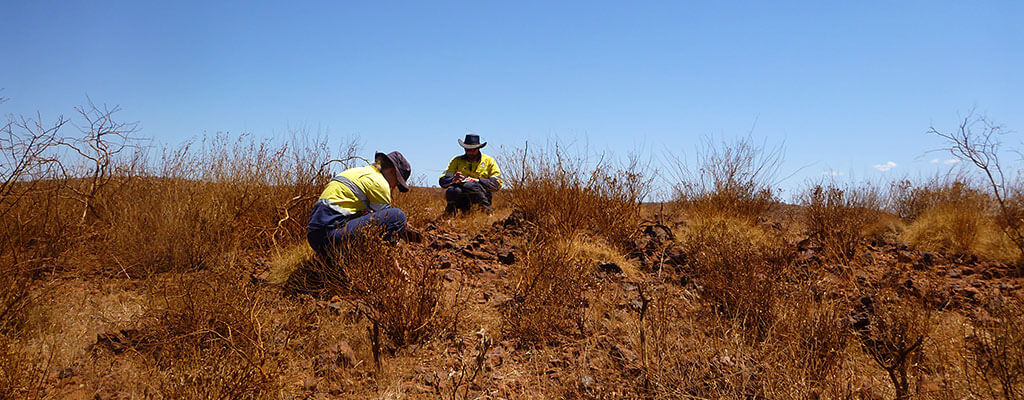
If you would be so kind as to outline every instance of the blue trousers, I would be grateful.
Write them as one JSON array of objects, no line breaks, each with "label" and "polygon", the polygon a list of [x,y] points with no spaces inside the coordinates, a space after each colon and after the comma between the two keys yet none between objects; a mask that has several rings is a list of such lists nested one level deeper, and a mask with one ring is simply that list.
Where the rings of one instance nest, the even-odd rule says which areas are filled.
[{"label": "blue trousers", "polygon": [[340,241],[357,236],[362,228],[371,224],[380,225],[384,231],[384,239],[389,240],[396,235],[400,234],[405,230],[407,218],[406,214],[400,208],[385,208],[385,209],[358,217],[345,220],[331,228],[307,231],[307,239],[312,249],[325,261],[333,264],[332,249]]},{"label": "blue trousers", "polygon": [[448,187],[445,194],[446,199],[449,205],[453,205],[460,210],[468,211],[474,203],[486,206],[491,206],[491,195],[479,182],[464,182],[462,183],[454,184]]}]

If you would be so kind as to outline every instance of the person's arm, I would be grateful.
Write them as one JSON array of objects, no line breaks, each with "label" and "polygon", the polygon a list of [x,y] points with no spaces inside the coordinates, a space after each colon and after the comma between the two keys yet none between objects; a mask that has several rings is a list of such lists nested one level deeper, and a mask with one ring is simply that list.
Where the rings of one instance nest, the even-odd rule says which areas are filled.
[{"label": "person's arm", "polygon": [[486,177],[481,177],[478,182],[487,190],[492,192],[500,189],[502,185],[502,181],[500,177],[500,170],[493,159],[489,158],[487,164],[485,165],[486,171]]},{"label": "person's arm", "polygon": [[458,158],[456,157],[450,161],[449,165],[439,179],[439,184],[442,188],[446,188],[453,184],[458,182],[462,175],[458,171],[456,163]]}]

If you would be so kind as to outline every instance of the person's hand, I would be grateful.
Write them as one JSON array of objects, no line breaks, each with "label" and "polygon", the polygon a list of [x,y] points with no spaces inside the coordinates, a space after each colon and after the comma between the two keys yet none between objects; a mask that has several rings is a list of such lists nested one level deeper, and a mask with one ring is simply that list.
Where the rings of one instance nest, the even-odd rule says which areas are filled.
[{"label": "person's hand", "polygon": [[477,178],[467,177],[463,179],[463,182],[478,182],[479,180]]},{"label": "person's hand", "polygon": [[453,177],[452,183],[454,184],[456,183],[460,183],[465,179],[464,175],[460,172],[456,172]]}]

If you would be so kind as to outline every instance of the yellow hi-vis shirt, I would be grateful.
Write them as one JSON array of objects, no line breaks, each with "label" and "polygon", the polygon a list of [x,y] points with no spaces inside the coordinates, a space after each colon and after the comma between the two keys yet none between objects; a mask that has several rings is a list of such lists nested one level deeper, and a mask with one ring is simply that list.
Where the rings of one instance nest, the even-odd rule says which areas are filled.
[{"label": "yellow hi-vis shirt", "polygon": [[472,161],[468,159],[463,155],[457,156],[451,160],[447,168],[441,177],[450,177],[454,176],[456,172],[461,172],[465,176],[480,179],[495,179],[497,186],[491,190],[496,190],[501,187],[502,181],[500,175],[500,170],[497,164],[493,158],[481,152],[479,161]]},{"label": "yellow hi-vis shirt", "polygon": [[[389,206],[392,200],[390,186],[384,177],[375,166],[368,166],[347,169],[339,174],[327,184],[318,201],[345,216],[357,214],[368,208],[372,211],[378,211]],[[353,190],[347,182],[354,184],[359,190]],[[365,199],[360,198],[358,191],[365,195]]]}]

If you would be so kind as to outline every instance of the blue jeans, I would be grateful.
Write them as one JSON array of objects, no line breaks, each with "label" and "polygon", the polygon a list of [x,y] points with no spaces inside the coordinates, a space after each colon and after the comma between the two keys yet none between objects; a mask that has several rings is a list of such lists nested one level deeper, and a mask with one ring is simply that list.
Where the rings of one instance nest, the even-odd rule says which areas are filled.
[{"label": "blue jeans", "polygon": [[386,208],[385,209],[358,217],[345,220],[333,227],[329,228],[307,231],[307,239],[311,247],[325,262],[333,263],[332,256],[332,247],[341,241],[357,236],[362,228],[371,224],[378,224],[384,229],[384,240],[389,240],[396,235],[401,234],[406,227],[407,215],[399,208]]},{"label": "blue jeans", "polygon": [[453,205],[457,208],[464,211],[468,211],[473,204],[479,204],[485,206],[491,206],[491,195],[479,182],[465,182],[454,184],[448,187],[445,194],[446,199],[449,205]]}]

